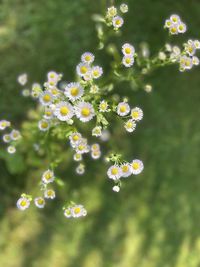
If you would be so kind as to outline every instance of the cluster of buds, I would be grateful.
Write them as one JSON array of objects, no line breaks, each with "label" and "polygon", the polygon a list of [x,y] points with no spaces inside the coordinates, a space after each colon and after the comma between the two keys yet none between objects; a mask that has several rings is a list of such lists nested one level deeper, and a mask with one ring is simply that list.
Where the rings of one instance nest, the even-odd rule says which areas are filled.
[{"label": "cluster of buds", "polygon": [[1,120],[0,123],[0,130],[3,131],[7,129],[7,128],[9,129],[9,133],[7,133],[3,134],[2,138],[4,143],[8,144],[7,148],[7,152],[10,154],[14,154],[16,151],[16,147],[18,143],[18,142],[21,138],[21,135],[19,131],[15,129],[12,129],[11,124],[9,121],[5,120]]}]

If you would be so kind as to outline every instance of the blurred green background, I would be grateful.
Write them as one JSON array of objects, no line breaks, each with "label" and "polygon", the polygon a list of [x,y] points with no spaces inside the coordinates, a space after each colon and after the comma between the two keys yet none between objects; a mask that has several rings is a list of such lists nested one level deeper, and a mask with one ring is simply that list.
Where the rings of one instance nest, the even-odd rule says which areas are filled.
[{"label": "blurred green background", "polygon": [[[0,266],[15,267],[104,267],[200,267],[200,181],[199,177],[200,155],[200,125],[199,121],[200,83],[200,72],[198,67],[187,73],[179,73],[176,65],[155,72],[148,80],[155,87],[151,95],[141,91],[130,94],[132,104],[143,107],[145,117],[133,136],[117,136],[117,142],[123,138],[124,142],[118,142],[118,151],[124,151],[127,158],[141,158],[145,164],[145,171],[139,177],[127,179],[120,194],[111,193],[111,184],[106,177],[106,166],[96,163],[88,170],[85,176],[76,176],[67,164],[66,178],[68,182],[66,188],[60,190],[58,199],[42,211],[32,208],[22,214],[15,209],[15,202],[20,193],[26,190],[34,190],[32,181],[40,176],[40,170],[14,172],[10,174],[8,163],[3,160],[0,163],[0,190],[1,194],[0,209]],[[92,14],[103,12],[107,4],[105,0],[59,0],[35,1],[25,0],[2,0],[0,6],[0,117],[12,120],[17,128],[26,117],[27,110],[35,104],[20,95],[20,87],[15,80],[19,73],[28,72],[31,82],[43,82],[47,71],[53,69],[64,74],[65,79],[71,81],[74,77],[74,66],[78,63],[81,53],[85,51],[94,51],[97,44],[94,25],[91,19]],[[200,0],[128,0],[129,9],[121,38],[117,41],[119,46],[124,42],[129,41],[138,47],[140,42],[147,41],[153,54],[167,41],[167,34],[162,27],[165,19],[172,13],[178,13],[186,23],[189,29],[185,37],[174,37],[172,42],[180,44],[185,38],[200,38]],[[80,220],[66,220],[62,214],[61,207],[63,199],[68,199],[70,193],[88,208],[89,216]],[[108,64],[107,56],[104,52],[98,59],[100,65]],[[116,5],[122,3],[115,0]],[[10,162],[11,166],[17,162]]]}]

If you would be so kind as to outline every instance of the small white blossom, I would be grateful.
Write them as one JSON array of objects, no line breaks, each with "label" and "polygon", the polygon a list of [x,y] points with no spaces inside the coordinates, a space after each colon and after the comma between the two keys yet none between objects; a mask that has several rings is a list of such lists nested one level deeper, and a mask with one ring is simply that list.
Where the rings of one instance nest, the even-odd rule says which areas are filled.
[{"label": "small white blossom", "polygon": [[59,102],[56,106],[55,110],[54,111],[54,115],[61,121],[69,121],[74,115],[74,110],[72,105],[68,102],[62,101],[63,102]]},{"label": "small white blossom", "polygon": [[109,106],[107,101],[103,100],[102,100],[99,105],[99,111],[102,112],[108,112],[109,110]]},{"label": "small white blossom", "polygon": [[81,59],[82,62],[90,64],[93,63],[93,62],[95,58],[93,54],[89,52],[84,52],[86,53],[82,54]]},{"label": "small white blossom", "polygon": [[140,160],[136,159],[132,161],[131,166],[132,170],[132,174],[137,175],[141,173],[143,171],[144,167],[143,162]]},{"label": "small white blossom", "polygon": [[116,7],[112,6],[108,8],[107,11],[107,15],[110,19],[111,18],[117,15],[117,11]]},{"label": "small white blossom", "polygon": [[119,16],[115,16],[114,18],[113,16],[112,23],[115,29],[119,29],[121,26],[122,28],[122,26],[124,22],[123,18]]},{"label": "small white blossom", "polygon": [[81,102],[80,102],[74,107],[76,116],[79,120],[83,122],[87,122],[91,120],[95,115],[95,112],[93,106],[89,102],[85,102],[83,101]]},{"label": "small white blossom", "polygon": [[128,11],[128,5],[124,3],[123,2],[120,6],[120,11],[123,13],[127,13]]},{"label": "small white blossom", "polygon": [[107,174],[110,179],[117,180],[121,177],[122,174],[121,169],[119,166],[115,165],[112,166],[108,169]]},{"label": "small white blossom", "polygon": [[23,86],[27,83],[28,77],[26,73],[22,73],[24,74],[19,75],[17,81],[18,79],[18,83]]},{"label": "small white blossom", "polygon": [[122,52],[124,55],[125,56],[132,56],[133,58],[135,51],[135,50],[134,46],[130,45],[132,44],[126,43],[122,46]]},{"label": "small white blossom", "polygon": [[1,120],[0,123],[0,130],[4,130],[8,127],[10,127],[11,123],[9,121],[5,120]]},{"label": "small white blossom", "polygon": [[48,91],[44,91],[40,96],[39,98],[40,102],[43,106],[49,106],[52,102],[54,98],[54,96]]},{"label": "small white blossom", "polygon": [[99,159],[101,156],[101,151],[99,150],[95,150],[91,151],[91,157],[94,159]]},{"label": "small white blossom", "polygon": [[126,164],[121,165],[121,171],[122,175],[121,176],[125,178],[129,177],[132,173],[131,165],[128,163],[124,163]]},{"label": "small white blossom", "polygon": [[102,127],[101,126],[97,126],[93,128],[92,131],[92,136],[94,136],[98,137],[102,135]]},{"label": "small white blossom", "polygon": [[44,197],[47,199],[54,199],[56,196],[55,191],[52,189],[46,189],[44,192]]},{"label": "small white blossom", "polygon": [[93,66],[91,71],[92,77],[93,79],[97,79],[101,77],[103,73],[103,69],[99,66],[94,66],[94,68]]},{"label": "small white blossom", "polygon": [[14,154],[16,152],[16,148],[13,146],[8,146],[7,151],[9,154]]},{"label": "small white blossom", "polygon": [[66,86],[64,94],[70,99],[68,100],[74,101],[82,97],[84,92],[84,90],[80,84],[78,83],[71,83]]},{"label": "small white blossom", "polygon": [[114,186],[113,186],[112,190],[115,192],[119,192],[120,191],[120,187],[116,185]]},{"label": "small white blossom", "polygon": [[90,66],[86,63],[84,63],[82,62],[78,64],[76,68],[77,73],[80,77],[84,77],[84,76],[89,74],[91,71],[91,70]]},{"label": "small white blossom", "polygon": [[143,116],[143,112],[142,109],[138,108],[140,107],[136,107],[132,109],[131,112],[131,116],[133,120],[138,121],[142,120]]},{"label": "small white blossom", "polygon": [[126,116],[130,111],[130,107],[128,103],[124,102],[120,102],[117,107],[117,114],[120,116]]},{"label": "small white blossom", "polygon": [[11,139],[13,140],[17,140],[21,138],[21,135],[19,131],[14,129],[13,129],[10,134]]},{"label": "small white blossom", "polygon": [[79,164],[76,169],[76,173],[80,175],[84,174],[85,172],[85,166],[83,164]]},{"label": "small white blossom", "polygon": [[126,67],[131,67],[134,63],[134,57],[130,56],[124,56],[122,59],[122,64]]},{"label": "small white blossom", "polygon": [[38,122],[38,126],[41,131],[47,131],[50,127],[50,125],[48,121],[44,119],[42,120],[41,120]]},{"label": "small white blossom", "polygon": [[30,204],[30,200],[29,199],[25,197],[20,197],[22,198],[19,198],[16,204],[16,205],[18,209],[23,211],[28,208],[29,208]]},{"label": "small white blossom", "polygon": [[136,124],[134,120],[132,119],[128,119],[130,120],[126,121],[124,126],[127,132],[133,132],[136,128]]},{"label": "small white blossom", "polygon": [[72,217],[76,218],[81,217],[83,217],[87,215],[87,211],[86,210],[83,206],[84,205],[76,205],[72,207],[71,206],[71,211]]},{"label": "small white blossom", "polygon": [[2,138],[5,143],[7,143],[11,142],[11,138],[10,134],[4,134]]},{"label": "small white blossom", "polygon": [[38,197],[34,199],[34,204],[35,202],[36,207],[40,208],[44,208],[45,204],[45,201],[43,197]]},{"label": "small white blossom", "polygon": [[54,173],[53,171],[49,170],[48,170],[44,172],[42,176],[42,181],[44,184],[48,184],[53,182],[55,178]]},{"label": "small white blossom", "polygon": [[78,153],[75,153],[73,157],[74,161],[78,161],[77,162],[82,160],[82,154]]}]

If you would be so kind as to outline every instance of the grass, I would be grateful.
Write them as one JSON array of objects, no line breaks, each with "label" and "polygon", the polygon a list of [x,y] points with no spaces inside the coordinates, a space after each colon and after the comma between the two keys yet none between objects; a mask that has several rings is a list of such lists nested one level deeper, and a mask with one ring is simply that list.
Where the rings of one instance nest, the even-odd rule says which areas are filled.
[{"label": "grass", "polygon": [[[133,94],[132,103],[141,106],[144,110],[144,119],[133,136],[129,137],[116,135],[119,150],[125,149],[127,158],[136,157],[142,158],[145,163],[145,172],[135,179],[128,179],[120,194],[111,194],[110,185],[105,176],[105,168],[95,164],[91,167],[85,177],[77,177],[69,169],[64,178],[68,180],[67,189],[60,189],[59,199],[40,213],[34,207],[26,213],[19,213],[14,206],[15,199],[23,187],[30,189],[34,183],[34,173],[27,178],[27,174],[9,175],[4,162],[1,162],[1,186],[3,190],[1,208],[0,262],[2,266],[11,267],[80,267],[101,266],[110,267],[196,267],[200,265],[200,236],[199,223],[200,219],[199,196],[200,183],[199,174],[200,142],[198,116],[198,108],[200,99],[199,86],[200,79],[198,68],[188,73],[180,74],[175,66],[155,72],[149,79],[155,88],[151,96],[140,91]],[[20,97],[16,76],[24,70],[29,71],[32,81],[41,81],[47,70],[54,69],[66,73],[66,79],[73,77],[73,67],[78,62],[80,54],[86,50],[92,50],[96,42],[90,18],[91,13],[97,13],[104,3],[98,6],[89,0],[73,1],[47,1],[43,6],[39,0],[31,1],[14,1],[2,2],[0,18],[2,22],[0,49],[2,64],[0,68],[0,88],[1,92],[0,105],[0,113],[15,120],[17,125],[25,116],[25,110],[34,104]],[[189,27],[188,37],[198,38],[200,5],[199,1],[162,1],[137,0],[129,1],[130,11],[122,40],[129,40],[138,46],[140,41],[148,41],[153,52],[164,44],[166,36],[162,28],[163,20],[173,12],[180,14]],[[69,194],[78,199],[87,206],[90,215],[79,221],[66,221],[60,210],[61,203]],[[102,55],[102,62],[106,61],[106,55]],[[183,40],[178,38],[177,43]]]}]

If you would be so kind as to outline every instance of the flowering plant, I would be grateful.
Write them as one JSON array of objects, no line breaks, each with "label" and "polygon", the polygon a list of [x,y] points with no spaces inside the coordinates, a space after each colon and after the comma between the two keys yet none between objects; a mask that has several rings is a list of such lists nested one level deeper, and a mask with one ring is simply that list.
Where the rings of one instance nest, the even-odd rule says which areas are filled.
[{"label": "flowering plant", "polygon": [[[43,161],[45,168],[39,182],[40,196],[34,196],[34,201],[36,208],[43,208],[48,200],[55,199],[56,193],[53,184],[63,185],[63,181],[55,175],[60,166],[65,160],[67,155],[73,154],[72,158],[77,164],[76,171],[77,175],[84,175],[86,166],[84,159],[86,154],[90,154],[93,160],[103,159],[103,162],[109,163],[107,174],[108,178],[112,180],[114,184],[112,188],[114,192],[119,192],[123,181],[130,176],[140,174],[144,168],[142,160],[138,159],[126,160],[121,153],[116,153],[109,145],[112,126],[116,121],[122,121],[123,125],[122,130],[130,134],[134,132],[143,118],[143,111],[140,107],[134,106],[130,103],[128,97],[115,93],[115,85],[126,81],[132,89],[142,89],[150,93],[153,87],[145,82],[146,76],[157,68],[177,63],[181,72],[189,70],[194,66],[199,64],[199,60],[195,53],[200,47],[200,42],[196,40],[189,40],[184,44],[182,49],[167,43],[157,54],[152,57],[146,43],[139,49],[135,49],[134,45],[128,42],[122,42],[121,48],[109,43],[109,38],[113,36],[119,37],[125,21],[124,15],[128,12],[128,6],[124,3],[118,7],[113,6],[109,7],[104,15],[94,15],[93,19],[96,23],[98,42],[98,50],[105,51],[111,55],[112,59],[109,71],[96,64],[96,53],[86,52],[81,55],[80,60],[76,67],[76,80],[68,82],[63,80],[63,75],[54,71],[48,72],[46,81],[42,84],[34,83],[30,89],[25,89],[28,79],[27,73],[18,76],[18,82],[23,86],[22,93],[25,98],[29,96],[37,101],[37,108],[28,114],[28,119],[22,126],[20,131],[13,128],[11,122],[4,119],[0,121],[0,130],[10,129],[3,136],[3,143],[8,144],[7,151],[13,158],[16,152],[25,155],[27,165],[31,165],[29,159],[36,155],[39,160],[34,167],[38,167]],[[172,15],[165,21],[164,28],[168,30],[170,35],[183,34],[188,28],[178,15]],[[74,217],[75,218],[84,216],[88,213],[83,205],[70,201],[63,206],[64,214],[66,218]],[[21,210],[25,210],[30,206],[33,196],[23,193],[17,202],[17,207]],[[65,143],[70,143],[70,150],[66,150]],[[91,135],[99,141],[90,142]],[[113,133],[112,138],[116,138]]]}]

